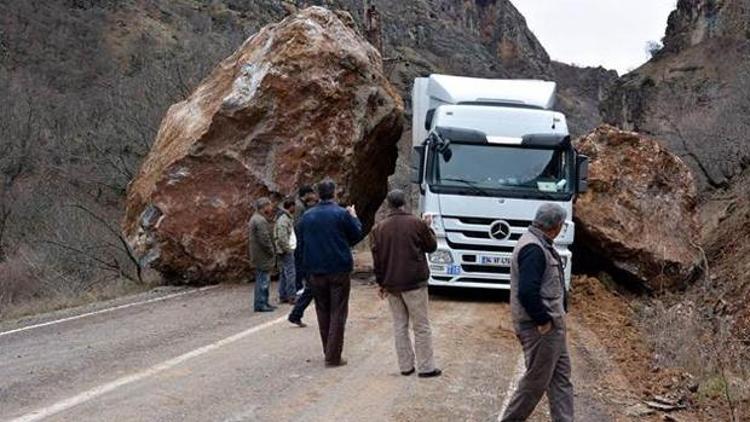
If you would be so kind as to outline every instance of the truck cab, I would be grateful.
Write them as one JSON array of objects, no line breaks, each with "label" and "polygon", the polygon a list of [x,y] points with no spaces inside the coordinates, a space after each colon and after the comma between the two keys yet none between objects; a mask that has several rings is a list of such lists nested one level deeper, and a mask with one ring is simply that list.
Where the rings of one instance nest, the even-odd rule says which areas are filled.
[{"label": "truck cab", "polygon": [[573,202],[577,194],[587,189],[588,160],[573,149],[564,114],[554,111],[555,82],[528,80],[495,80],[439,75],[415,79],[413,94],[413,182],[418,185],[420,194],[419,212],[433,214],[433,226],[438,238],[438,250],[428,256],[431,273],[429,285],[476,288],[509,289],[511,255],[516,242],[528,230],[540,204],[551,202],[561,205],[568,212],[568,219],[555,244],[565,263],[566,285],[570,283],[572,256],[570,249],[574,239]]}]

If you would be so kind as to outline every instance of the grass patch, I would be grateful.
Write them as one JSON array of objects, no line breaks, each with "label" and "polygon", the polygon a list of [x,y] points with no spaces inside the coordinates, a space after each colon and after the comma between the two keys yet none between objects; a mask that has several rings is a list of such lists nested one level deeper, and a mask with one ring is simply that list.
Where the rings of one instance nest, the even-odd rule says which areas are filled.
[{"label": "grass patch", "polygon": [[15,303],[7,304],[0,309],[0,321],[8,321],[45,313],[53,312],[117,298],[122,296],[140,293],[152,289],[154,286],[150,284],[139,284],[132,281],[123,279],[101,285],[91,289],[91,290],[79,295],[59,295],[48,297],[38,297],[22,301],[21,303]]}]

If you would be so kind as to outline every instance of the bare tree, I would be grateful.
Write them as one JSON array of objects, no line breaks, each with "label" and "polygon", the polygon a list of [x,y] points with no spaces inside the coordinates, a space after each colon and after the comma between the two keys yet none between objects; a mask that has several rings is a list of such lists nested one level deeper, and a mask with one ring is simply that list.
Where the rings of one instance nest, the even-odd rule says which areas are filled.
[{"label": "bare tree", "polygon": [[27,96],[21,104],[12,104],[0,112],[3,116],[0,122],[0,132],[5,133],[3,141],[0,145],[0,263],[7,259],[6,235],[12,212],[13,191],[14,185],[27,169],[30,163],[30,145],[38,130],[36,123],[37,117],[32,103]]}]

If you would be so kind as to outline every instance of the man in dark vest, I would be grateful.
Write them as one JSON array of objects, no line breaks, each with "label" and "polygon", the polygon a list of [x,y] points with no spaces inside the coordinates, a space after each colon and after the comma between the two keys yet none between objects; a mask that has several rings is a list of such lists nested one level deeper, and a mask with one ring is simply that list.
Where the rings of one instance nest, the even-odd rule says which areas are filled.
[{"label": "man in dark vest", "polygon": [[565,317],[567,306],[567,291],[565,286],[564,265],[554,246],[554,240],[561,231],[568,213],[557,204],[545,204],[540,207],[530,228],[519,240],[514,250],[511,266],[511,311],[514,327],[525,356],[526,370],[501,420],[506,421],[526,421],[544,394],[548,397],[551,419],[555,422],[574,421],[573,392],[570,358],[567,349]]}]

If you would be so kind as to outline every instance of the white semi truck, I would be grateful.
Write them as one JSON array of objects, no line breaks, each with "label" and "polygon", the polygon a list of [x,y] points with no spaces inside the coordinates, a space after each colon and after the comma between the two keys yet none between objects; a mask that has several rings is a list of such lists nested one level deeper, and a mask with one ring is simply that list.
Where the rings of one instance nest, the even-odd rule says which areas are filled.
[{"label": "white semi truck", "polygon": [[573,202],[576,194],[587,190],[588,158],[576,153],[571,143],[565,116],[553,110],[556,86],[554,82],[531,80],[493,80],[440,75],[416,79],[413,88],[413,181],[420,189],[419,212],[433,214],[433,226],[438,238],[438,250],[428,256],[431,272],[430,285],[499,289],[509,289],[511,255],[517,241],[530,225],[539,205],[549,202],[560,204],[568,213],[568,220],[555,244],[565,263],[566,284],[570,283],[572,256],[570,249],[574,239]]}]

